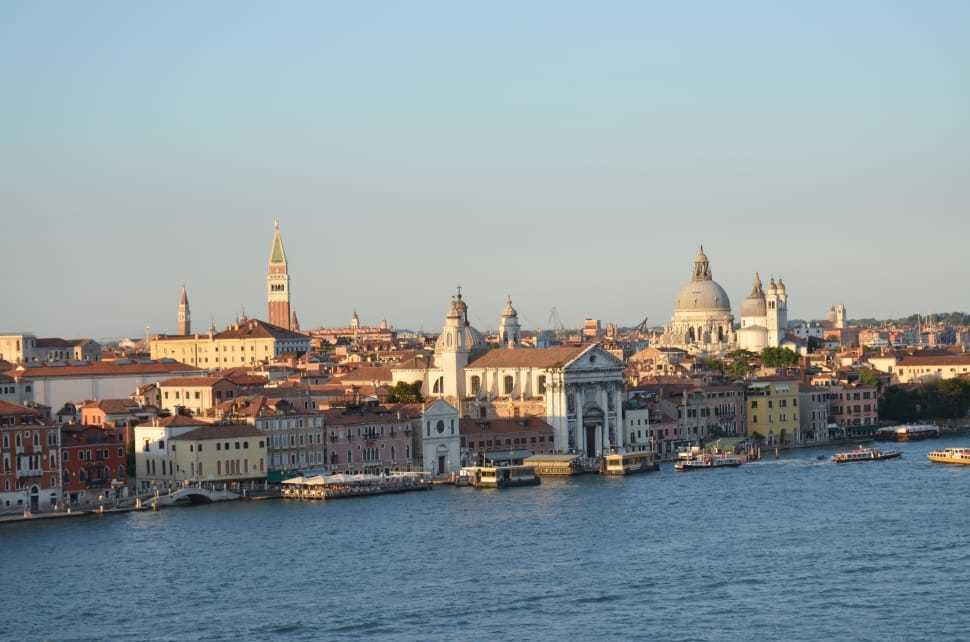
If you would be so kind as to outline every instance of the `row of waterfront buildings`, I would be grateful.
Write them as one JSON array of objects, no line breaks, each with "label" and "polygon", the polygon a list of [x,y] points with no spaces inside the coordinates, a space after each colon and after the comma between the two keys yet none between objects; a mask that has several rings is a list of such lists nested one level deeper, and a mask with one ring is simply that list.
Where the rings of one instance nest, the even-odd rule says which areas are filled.
[{"label": "row of waterfront buildings", "polygon": [[[497,316],[498,332],[482,333],[470,323],[467,301],[460,290],[449,300],[440,332],[430,335],[394,330],[386,322],[364,327],[355,311],[349,327],[302,331],[291,304],[289,270],[278,224],[272,242],[266,285],[268,321],[242,317],[221,331],[193,332],[187,291],[180,292],[176,332],[103,347],[89,340],[38,339],[30,333],[0,335],[0,511],[111,501],[135,491],[186,483],[235,484],[259,480],[274,482],[310,471],[379,473],[409,469],[445,476],[487,454],[573,452],[591,460],[622,450],[650,451],[665,459],[687,445],[728,438],[753,440],[766,447],[782,448],[824,443],[877,425],[879,394],[885,385],[970,375],[970,356],[957,352],[902,352],[864,347],[859,330],[848,325],[844,306],[834,306],[820,324],[788,324],[788,290],[781,278],[764,285],[758,276],[735,324],[726,292],[715,282],[704,250],[695,258],[690,279],[678,295],[670,325],[658,332],[642,328],[623,330],[588,319],[579,334],[562,336],[524,331],[511,298]],[[780,366],[765,366],[759,351],[787,347],[796,360]],[[725,367],[741,363],[742,373],[729,377]]]}]

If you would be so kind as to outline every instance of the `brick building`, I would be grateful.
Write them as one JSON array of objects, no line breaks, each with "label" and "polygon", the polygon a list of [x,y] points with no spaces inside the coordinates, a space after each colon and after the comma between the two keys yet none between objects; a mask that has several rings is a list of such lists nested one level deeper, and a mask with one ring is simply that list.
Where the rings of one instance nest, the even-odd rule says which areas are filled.
[{"label": "brick building", "polygon": [[555,451],[552,426],[539,417],[523,417],[519,418],[502,418],[482,419],[462,418],[459,423],[462,459],[465,466],[475,463],[482,453],[505,450],[528,450],[535,454],[551,453]]},{"label": "brick building", "polygon": [[60,429],[48,422],[38,410],[0,400],[0,512],[41,511],[50,509],[60,502],[61,495],[59,446],[60,440]]},{"label": "brick building", "polygon": [[61,429],[61,442],[62,482],[65,501],[73,505],[81,505],[98,501],[99,496],[110,500],[122,494],[127,481],[127,460],[123,432],[124,428],[115,429],[90,426],[66,426]]},{"label": "brick building", "polygon": [[[407,407],[397,408],[373,407],[369,408],[355,407],[328,410],[324,412],[328,466],[333,473],[379,473],[397,470],[410,470],[415,469],[417,429],[420,425],[420,405],[416,411]],[[420,461],[416,467],[421,468]]]}]

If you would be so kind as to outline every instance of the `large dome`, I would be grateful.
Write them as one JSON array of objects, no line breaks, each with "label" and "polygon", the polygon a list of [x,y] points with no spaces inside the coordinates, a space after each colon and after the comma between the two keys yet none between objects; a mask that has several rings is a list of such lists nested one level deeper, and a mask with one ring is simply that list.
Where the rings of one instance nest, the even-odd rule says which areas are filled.
[{"label": "large dome", "polygon": [[694,311],[707,311],[730,312],[731,306],[729,298],[725,291],[719,284],[712,280],[690,281],[682,287],[678,293],[674,310],[675,312]]}]

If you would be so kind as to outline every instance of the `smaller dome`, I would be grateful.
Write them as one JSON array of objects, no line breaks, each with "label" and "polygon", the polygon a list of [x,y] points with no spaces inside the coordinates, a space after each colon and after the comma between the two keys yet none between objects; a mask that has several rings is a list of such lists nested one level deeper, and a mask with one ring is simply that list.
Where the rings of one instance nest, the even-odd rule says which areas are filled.
[{"label": "smaller dome", "polygon": [[501,316],[504,318],[513,317],[517,317],[517,312],[512,304],[511,297],[508,295],[506,305]]},{"label": "smaller dome", "polygon": [[760,278],[760,275],[756,273],[752,291],[742,303],[741,308],[741,317],[765,317],[767,314],[767,307],[765,297]]},{"label": "smaller dome", "polygon": [[777,290],[779,294],[784,294],[786,293],[786,289],[785,285],[780,277],[779,276]]}]

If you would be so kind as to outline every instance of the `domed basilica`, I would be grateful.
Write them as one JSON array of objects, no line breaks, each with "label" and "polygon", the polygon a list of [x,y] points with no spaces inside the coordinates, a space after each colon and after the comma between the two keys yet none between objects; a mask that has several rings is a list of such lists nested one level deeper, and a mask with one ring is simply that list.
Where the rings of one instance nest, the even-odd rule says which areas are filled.
[{"label": "domed basilica", "polygon": [[787,294],[783,282],[772,279],[765,293],[759,278],[756,274],[754,288],[741,306],[741,328],[735,329],[730,300],[724,289],[713,279],[708,258],[702,247],[694,259],[691,280],[684,285],[678,293],[671,321],[657,341],[657,345],[682,348],[694,353],[721,353],[740,348],[757,352],[767,347],[777,347],[784,338],[787,324]]}]

